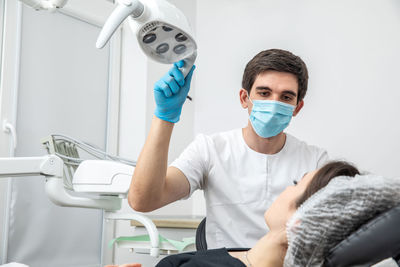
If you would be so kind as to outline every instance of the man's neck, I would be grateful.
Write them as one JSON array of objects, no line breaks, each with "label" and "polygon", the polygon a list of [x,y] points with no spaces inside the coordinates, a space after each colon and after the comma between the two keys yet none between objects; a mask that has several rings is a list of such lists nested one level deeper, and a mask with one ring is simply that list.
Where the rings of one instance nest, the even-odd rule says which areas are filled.
[{"label": "man's neck", "polygon": [[253,150],[260,153],[267,154],[275,154],[279,152],[284,146],[286,141],[286,134],[282,132],[276,136],[268,138],[263,138],[257,135],[257,134],[252,127],[250,123],[246,127],[242,129],[242,132],[245,143]]}]

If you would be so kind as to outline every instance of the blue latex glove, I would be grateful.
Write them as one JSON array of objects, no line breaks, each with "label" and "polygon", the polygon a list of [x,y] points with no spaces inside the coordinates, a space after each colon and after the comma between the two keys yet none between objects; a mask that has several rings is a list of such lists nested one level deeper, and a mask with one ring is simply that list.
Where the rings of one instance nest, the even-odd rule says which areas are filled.
[{"label": "blue latex glove", "polygon": [[186,80],[179,68],[184,67],[184,62],[182,59],[181,61],[174,63],[174,65],[160,80],[155,83],[154,90],[154,95],[156,104],[155,115],[159,118],[163,120],[175,123],[179,121],[182,108],[187,96],[190,89],[190,85],[192,77],[193,72],[195,68],[194,65],[186,77]]}]

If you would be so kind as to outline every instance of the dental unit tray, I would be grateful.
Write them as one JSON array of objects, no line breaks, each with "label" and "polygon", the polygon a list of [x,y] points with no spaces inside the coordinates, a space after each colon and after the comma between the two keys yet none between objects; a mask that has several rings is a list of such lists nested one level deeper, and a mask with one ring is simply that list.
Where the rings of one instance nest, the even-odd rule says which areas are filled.
[{"label": "dental unit tray", "polygon": [[[73,190],[76,192],[82,192],[103,195],[119,195],[126,197],[130,185],[134,167],[120,163],[98,160],[87,160],[81,163],[80,168],[77,169],[75,173],[75,177],[72,182]],[[114,172],[115,168],[117,168],[118,172]]]},{"label": "dental unit tray", "polygon": [[42,144],[46,147],[48,153],[55,155],[62,159],[64,166],[64,173],[63,177],[64,185],[67,189],[77,192],[82,192],[103,195],[126,195],[127,194],[136,162],[123,158],[111,155],[92,145],[72,138],[64,135],[55,134],[47,137],[42,140]]}]

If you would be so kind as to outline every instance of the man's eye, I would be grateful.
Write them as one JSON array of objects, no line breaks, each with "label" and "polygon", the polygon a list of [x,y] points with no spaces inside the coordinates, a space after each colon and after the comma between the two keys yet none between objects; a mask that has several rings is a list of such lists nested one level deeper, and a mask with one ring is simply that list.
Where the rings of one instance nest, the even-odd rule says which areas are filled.
[{"label": "man's eye", "polygon": [[295,180],[293,180],[293,184],[296,185],[299,183]]},{"label": "man's eye", "polygon": [[287,101],[291,101],[293,99],[292,96],[284,95],[283,98],[283,100]]},{"label": "man's eye", "polygon": [[263,96],[268,96],[269,94],[269,92],[260,92],[260,95]]}]

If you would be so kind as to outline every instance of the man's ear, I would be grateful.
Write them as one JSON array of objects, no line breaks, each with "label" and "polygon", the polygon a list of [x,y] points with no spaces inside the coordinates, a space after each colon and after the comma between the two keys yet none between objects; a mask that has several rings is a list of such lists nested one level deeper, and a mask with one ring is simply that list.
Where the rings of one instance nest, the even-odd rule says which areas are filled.
[{"label": "man's ear", "polygon": [[248,95],[247,90],[246,90],[242,88],[241,88],[239,92],[240,101],[241,105],[244,109],[248,108],[248,104],[247,99],[248,101]]},{"label": "man's ear", "polygon": [[304,101],[302,99],[297,105],[293,113],[293,117],[295,117],[300,111],[302,109],[304,105]]}]

